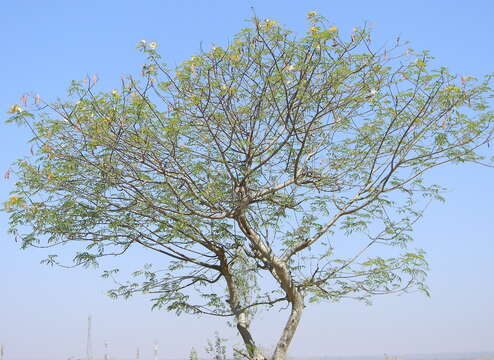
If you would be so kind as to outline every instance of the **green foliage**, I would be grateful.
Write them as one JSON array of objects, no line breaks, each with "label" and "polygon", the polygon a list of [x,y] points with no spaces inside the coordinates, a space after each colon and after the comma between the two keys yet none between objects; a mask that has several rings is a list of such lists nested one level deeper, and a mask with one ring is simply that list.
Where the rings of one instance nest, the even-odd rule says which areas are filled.
[{"label": "green foliage", "polygon": [[226,339],[220,337],[218,333],[216,332],[215,331],[214,342],[208,341],[208,345],[205,350],[210,355],[212,360],[225,360],[227,359],[226,352]]},{"label": "green foliage", "polygon": [[189,360],[199,360],[198,355],[195,349],[196,348],[192,348],[190,353],[189,356]]}]

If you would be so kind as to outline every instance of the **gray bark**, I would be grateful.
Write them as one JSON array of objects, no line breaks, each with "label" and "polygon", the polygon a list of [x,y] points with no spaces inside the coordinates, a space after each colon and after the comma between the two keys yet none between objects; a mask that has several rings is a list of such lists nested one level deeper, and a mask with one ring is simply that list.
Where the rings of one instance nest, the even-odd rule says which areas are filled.
[{"label": "gray bark", "polygon": [[222,262],[221,269],[226,281],[229,295],[229,301],[230,307],[235,316],[236,326],[244,343],[249,359],[254,360],[267,360],[264,355],[256,345],[249,329],[250,323],[248,320],[246,311],[242,307],[237,287],[236,287],[225,258]]},{"label": "gray bark", "polygon": [[303,299],[301,295],[297,293],[296,298],[292,303],[291,312],[289,317],[286,323],[281,336],[276,346],[272,359],[275,360],[285,360],[286,358],[289,346],[292,340],[300,321],[303,309],[304,308]]},{"label": "gray bark", "polygon": [[249,225],[245,217],[239,216],[237,220],[241,230],[251,242],[252,246],[257,250],[262,258],[271,266],[270,271],[285,293],[288,301],[291,305],[291,312],[286,324],[276,346],[272,359],[275,360],[285,360],[289,347],[300,321],[304,305],[304,300],[302,294],[299,290],[294,282],[286,261],[276,256],[267,245],[262,240],[259,236]]}]

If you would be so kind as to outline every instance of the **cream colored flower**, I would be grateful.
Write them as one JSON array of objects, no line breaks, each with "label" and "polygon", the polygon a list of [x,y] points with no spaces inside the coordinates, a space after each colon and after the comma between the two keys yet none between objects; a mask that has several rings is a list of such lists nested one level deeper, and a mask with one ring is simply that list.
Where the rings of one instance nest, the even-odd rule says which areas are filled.
[{"label": "cream colored flower", "polygon": [[476,79],[472,76],[461,76],[460,81],[461,79],[461,84],[463,85],[470,81]]},{"label": "cream colored flower", "polygon": [[113,96],[117,96],[118,95],[118,91],[115,89],[114,88],[111,92],[111,93]]},{"label": "cream colored flower", "polygon": [[149,42],[149,48],[154,50],[159,45],[155,42],[151,42],[150,44]]},{"label": "cream colored flower", "polygon": [[9,205],[16,205],[20,202],[20,198],[14,195],[12,196],[10,196],[9,201],[8,200]]},{"label": "cream colored flower", "polygon": [[19,113],[20,113],[24,110],[18,105],[17,104],[13,105],[9,110],[8,113],[12,114]]},{"label": "cream colored flower", "polygon": [[268,30],[272,27],[276,25],[278,23],[275,20],[267,19],[265,21],[265,26],[266,30]]}]

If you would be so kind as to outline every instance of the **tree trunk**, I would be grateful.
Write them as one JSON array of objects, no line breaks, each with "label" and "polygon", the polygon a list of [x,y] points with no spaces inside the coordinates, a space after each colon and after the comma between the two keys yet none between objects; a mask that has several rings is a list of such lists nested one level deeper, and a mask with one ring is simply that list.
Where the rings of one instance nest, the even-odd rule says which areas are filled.
[{"label": "tree trunk", "polygon": [[229,302],[230,308],[235,316],[236,326],[243,341],[246,349],[247,355],[250,360],[267,360],[264,355],[256,345],[249,329],[250,326],[245,309],[242,309],[242,305],[239,297],[239,293],[227,262],[225,258],[221,256],[221,270],[226,282],[229,295]]},{"label": "tree trunk", "polygon": [[252,247],[258,251],[263,259],[271,265],[270,271],[276,281],[278,282],[285,293],[288,301],[291,305],[291,312],[287,322],[273,354],[272,360],[285,360],[289,346],[292,340],[301,318],[302,313],[304,306],[304,300],[302,294],[297,288],[294,282],[288,266],[287,262],[275,256],[271,249],[250,226],[245,216],[239,215],[236,219],[239,226],[242,231],[251,242]]},{"label": "tree trunk", "polygon": [[290,315],[286,323],[281,336],[276,346],[275,350],[273,354],[272,360],[285,360],[287,355],[288,349],[291,342],[298,326],[301,318],[302,312],[304,308],[304,304],[302,295],[296,290],[294,293]]},{"label": "tree trunk", "polygon": [[256,345],[249,330],[249,325],[246,321],[245,313],[241,313],[240,315],[236,317],[237,323],[237,328],[241,336],[246,348],[249,359],[254,360],[266,360],[266,357],[264,355]]}]

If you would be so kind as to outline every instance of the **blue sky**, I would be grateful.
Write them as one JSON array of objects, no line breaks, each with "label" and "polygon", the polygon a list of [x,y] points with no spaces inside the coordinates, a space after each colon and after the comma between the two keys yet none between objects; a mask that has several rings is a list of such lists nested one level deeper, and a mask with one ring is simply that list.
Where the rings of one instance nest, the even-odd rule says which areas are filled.
[{"label": "blue sky", "polygon": [[[373,25],[375,44],[393,43],[398,35],[417,50],[430,49],[438,64],[445,65],[454,73],[462,75],[478,75],[494,72],[494,49],[492,19],[494,4],[490,1],[310,1],[269,0],[197,1],[31,1],[16,0],[0,4],[1,79],[0,108],[4,113],[26,92],[36,92],[46,99],[62,98],[71,79],[81,79],[88,74],[99,74],[101,89],[117,87],[121,75],[138,72],[144,59],[134,46],[141,39],[157,41],[163,56],[172,65],[194,54],[202,46],[224,43],[246,24],[244,20],[252,16],[252,5],[258,16],[274,19],[300,33],[304,31],[306,12],[314,10],[325,16],[344,31],[367,22]],[[447,167],[432,174],[433,179],[450,189],[445,204],[433,204],[415,230],[416,246],[426,249],[431,267],[428,283],[432,292],[431,299],[417,294],[376,298],[371,308],[360,303],[323,304],[307,309],[291,350],[292,355],[337,355],[485,351],[494,351],[494,285],[493,236],[494,170],[475,166]],[[22,251],[6,233],[7,217],[0,212],[0,342],[6,345],[6,359],[59,359],[85,355],[86,316],[93,314],[93,347],[96,355],[102,355],[104,340],[108,341],[114,356],[131,358],[139,345],[143,358],[151,358],[153,341],[160,342],[162,357],[185,357],[194,345],[200,352],[215,330],[227,338],[235,333],[220,321],[150,311],[146,298],[112,301],[104,293],[112,284],[99,278],[97,271],[65,270],[40,265],[43,254],[34,250]],[[0,172],[6,171],[11,163],[28,152],[26,129],[0,123]],[[265,313],[255,326],[260,342],[270,348],[282,323],[282,313]],[[15,180],[0,179],[0,198],[6,200]]]}]

